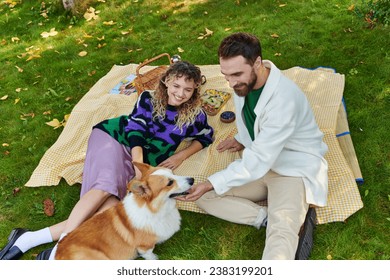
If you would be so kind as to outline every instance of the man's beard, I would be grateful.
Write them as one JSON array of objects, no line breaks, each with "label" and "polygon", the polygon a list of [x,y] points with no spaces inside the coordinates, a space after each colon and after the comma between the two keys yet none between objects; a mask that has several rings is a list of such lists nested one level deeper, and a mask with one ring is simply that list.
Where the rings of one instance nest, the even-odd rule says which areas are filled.
[{"label": "man's beard", "polygon": [[252,70],[251,75],[249,83],[241,83],[234,86],[233,88],[236,94],[241,97],[244,97],[249,94],[248,93],[252,91],[257,81],[257,77],[253,69]]}]

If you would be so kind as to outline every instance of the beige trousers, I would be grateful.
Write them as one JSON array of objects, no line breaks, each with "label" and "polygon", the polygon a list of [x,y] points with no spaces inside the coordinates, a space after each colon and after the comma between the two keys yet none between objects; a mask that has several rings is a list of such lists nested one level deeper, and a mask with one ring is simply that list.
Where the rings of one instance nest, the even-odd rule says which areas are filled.
[{"label": "beige trousers", "polygon": [[219,218],[236,223],[256,226],[259,218],[259,212],[264,211],[264,207],[255,203],[267,199],[268,209],[268,217],[265,246],[262,257],[263,260],[279,260],[284,259],[291,260],[295,259],[295,255],[299,239],[298,235],[300,228],[304,222],[307,211],[309,206],[306,202],[305,189],[302,178],[282,176],[270,170],[263,178],[242,186],[233,188],[222,195],[216,194],[214,190],[205,194],[196,202],[199,207],[208,213]]}]

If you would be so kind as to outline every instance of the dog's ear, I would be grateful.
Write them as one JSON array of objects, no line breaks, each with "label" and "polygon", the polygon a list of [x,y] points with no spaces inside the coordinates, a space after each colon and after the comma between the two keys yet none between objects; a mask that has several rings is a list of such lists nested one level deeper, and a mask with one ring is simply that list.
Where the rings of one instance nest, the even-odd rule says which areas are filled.
[{"label": "dog's ear", "polygon": [[148,174],[149,174],[152,169],[153,168],[149,165],[144,163],[133,161],[133,165],[137,167],[140,171],[142,175],[141,177],[143,178],[144,177]]},{"label": "dog's ear", "polygon": [[151,191],[150,189],[145,182],[141,181],[133,181],[128,189],[131,192],[135,195],[141,197],[148,197],[151,195]]}]

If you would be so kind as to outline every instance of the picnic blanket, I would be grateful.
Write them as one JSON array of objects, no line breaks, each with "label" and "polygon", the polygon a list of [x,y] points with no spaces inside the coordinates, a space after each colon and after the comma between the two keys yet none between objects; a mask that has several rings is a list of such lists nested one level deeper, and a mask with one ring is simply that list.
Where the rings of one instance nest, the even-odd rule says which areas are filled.
[{"label": "picnic blanket", "polygon": [[[344,221],[363,206],[357,183],[363,180],[349,131],[345,107],[343,103],[344,76],[328,68],[319,68],[312,70],[299,67],[293,67],[282,72],[297,83],[306,95],[313,109],[318,124],[324,135],[324,140],[330,149],[325,157],[329,165],[329,188],[328,203],[326,207],[317,208],[318,224],[340,221]],[[109,94],[110,90],[128,75],[134,74],[137,64],[131,64],[122,66],[114,65],[111,70],[94,85],[82,98],[73,109],[65,127],[57,140],[45,153],[28,181],[25,185],[31,187],[58,185],[62,178],[70,185],[82,182],[83,165],[87,147],[87,142],[93,125],[105,119],[130,113],[138,95]],[[216,147],[220,141],[235,134],[237,131],[234,123],[222,123],[219,119],[220,113],[226,110],[234,111],[233,97],[230,99],[216,116],[209,116],[209,124],[215,128],[215,140],[213,144],[188,158],[174,173],[194,177],[196,182],[204,181],[209,175],[226,167],[233,161],[240,158],[241,154],[237,152],[233,153],[228,152],[218,153]],[[208,80],[201,90],[215,89],[233,93],[220,71],[219,65],[198,65]],[[204,213],[194,202],[184,202],[178,201],[178,208],[182,210]],[[189,143],[183,142],[178,149],[184,148]],[[148,71],[156,66],[146,66],[144,71]]]}]

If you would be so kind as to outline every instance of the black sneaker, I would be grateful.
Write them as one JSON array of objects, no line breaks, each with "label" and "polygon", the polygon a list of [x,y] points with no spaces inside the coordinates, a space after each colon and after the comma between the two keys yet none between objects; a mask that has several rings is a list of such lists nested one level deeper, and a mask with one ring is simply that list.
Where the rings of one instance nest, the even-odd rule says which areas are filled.
[{"label": "black sneaker", "polygon": [[310,207],[307,212],[305,220],[303,224],[299,233],[299,241],[296,253],[295,259],[298,260],[307,260],[309,257],[312,250],[313,244],[313,235],[315,227],[317,222],[316,217],[316,213],[315,208]]}]

